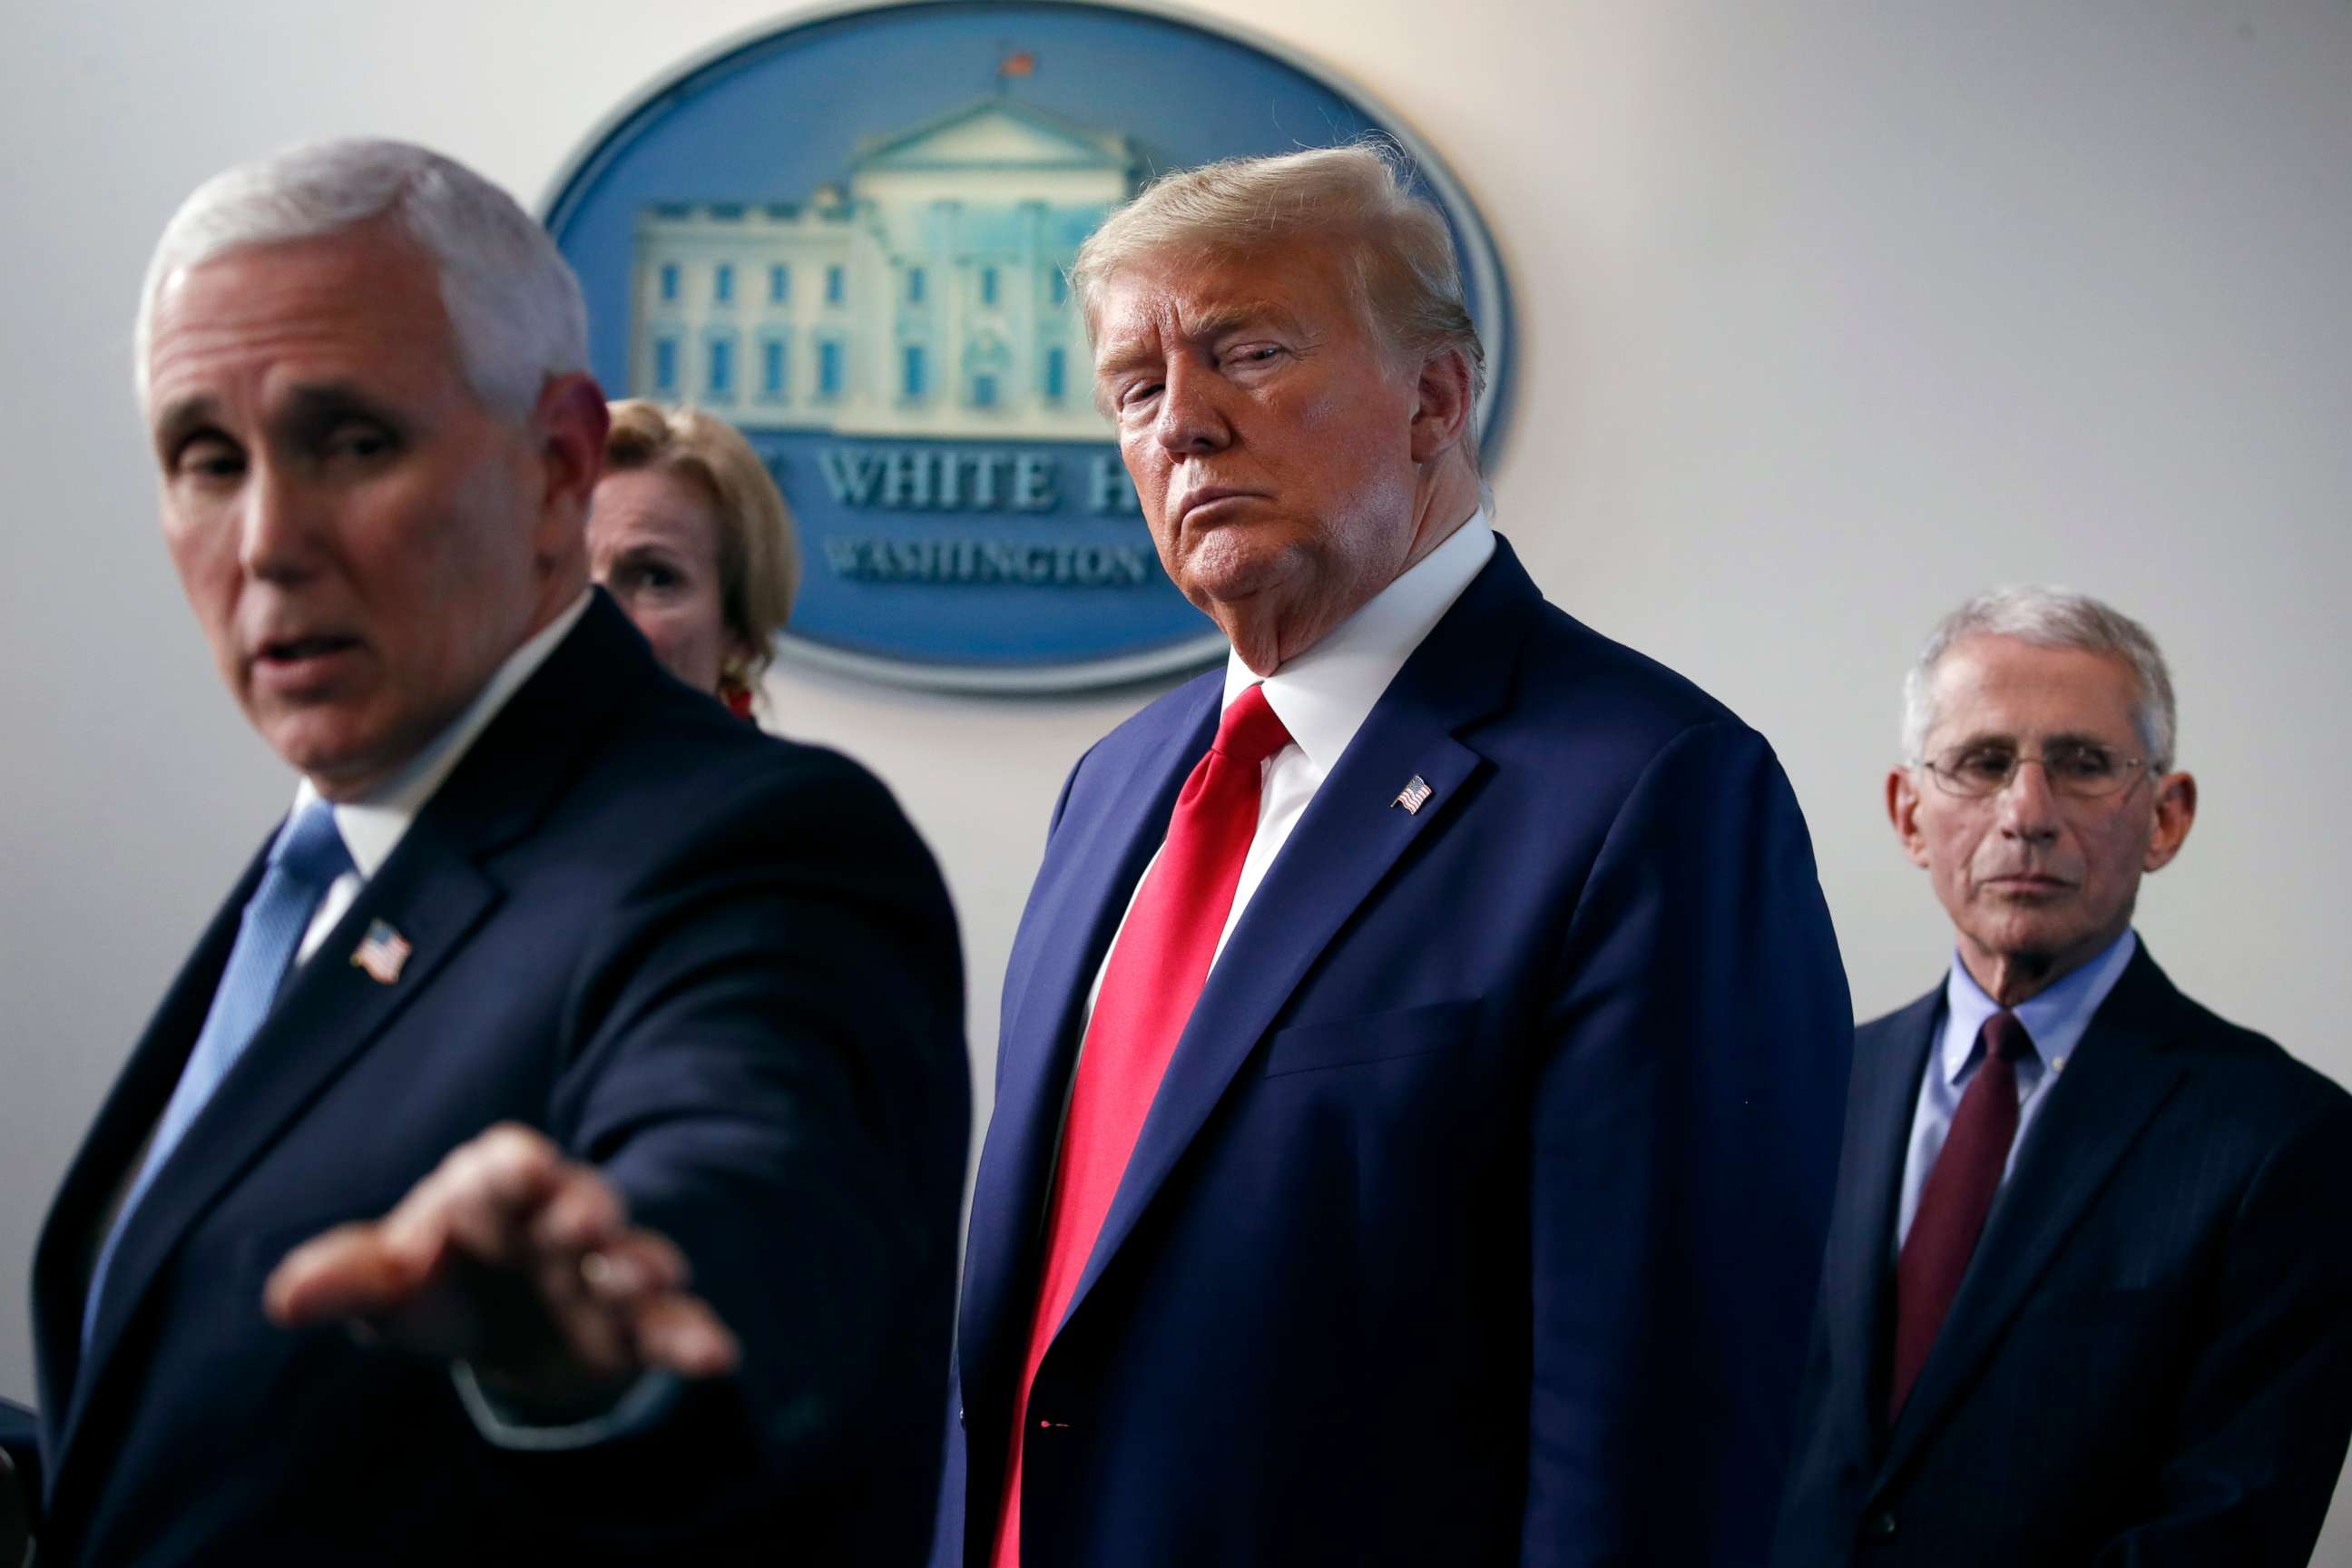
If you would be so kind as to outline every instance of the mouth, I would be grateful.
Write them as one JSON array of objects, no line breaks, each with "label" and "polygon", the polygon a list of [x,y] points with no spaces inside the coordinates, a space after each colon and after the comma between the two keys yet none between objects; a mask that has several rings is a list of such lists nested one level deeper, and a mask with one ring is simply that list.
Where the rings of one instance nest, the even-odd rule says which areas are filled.
[{"label": "mouth", "polygon": [[1180,521],[1186,524],[1215,521],[1223,513],[1239,510],[1238,503],[1265,500],[1262,493],[1233,487],[1211,486],[1192,492],[1182,501],[1179,513]]},{"label": "mouth", "polygon": [[272,638],[260,644],[251,658],[255,677],[265,684],[280,689],[308,685],[329,677],[341,662],[356,653],[362,646],[357,637],[330,633],[291,637]]},{"label": "mouth", "polygon": [[2017,872],[1986,879],[1981,885],[1988,890],[2019,897],[2051,897],[2074,890],[2074,883],[2046,873]]}]

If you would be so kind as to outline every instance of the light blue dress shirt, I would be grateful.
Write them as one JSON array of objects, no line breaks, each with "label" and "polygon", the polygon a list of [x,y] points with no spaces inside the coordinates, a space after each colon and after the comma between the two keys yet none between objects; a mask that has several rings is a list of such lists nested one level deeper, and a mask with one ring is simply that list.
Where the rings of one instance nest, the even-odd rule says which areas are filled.
[{"label": "light blue dress shirt", "polygon": [[[1916,1216],[1922,1192],[1980,1058],[1979,1037],[1985,1021],[2000,1007],[1974,980],[1956,952],[1948,973],[1937,1046],[1923,1077],[1907,1147],[1894,1246],[1898,1255]],[[2095,1013],[2121,976],[2137,950],[2137,934],[2128,929],[2105,950],[2012,1010],[2033,1042],[2033,1051],[2015,1064],[2020,1106],[2019,1123],[2002,1177],[2007,1180],[2050,1089],[2061,1075]]]}]

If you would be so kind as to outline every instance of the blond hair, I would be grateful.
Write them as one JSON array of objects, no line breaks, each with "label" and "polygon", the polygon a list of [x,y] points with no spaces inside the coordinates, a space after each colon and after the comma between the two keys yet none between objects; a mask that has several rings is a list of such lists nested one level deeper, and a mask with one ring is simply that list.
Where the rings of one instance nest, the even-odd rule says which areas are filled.
[{"label": "blond hair", "polygon": [[670,408],[649,400],[614,401],[604,455],[607,472],[650,469],[686,474],[704,488],[712,500],[719,527],[719,570],[722,611],[727,626],[749,652],[750,668],[740,673],[746,682],[765,668],[772,655],[774,635],[786,624],[800,580],[799,549],[791,514],[771,474],[742,436],[724,420],[693,407]]}]

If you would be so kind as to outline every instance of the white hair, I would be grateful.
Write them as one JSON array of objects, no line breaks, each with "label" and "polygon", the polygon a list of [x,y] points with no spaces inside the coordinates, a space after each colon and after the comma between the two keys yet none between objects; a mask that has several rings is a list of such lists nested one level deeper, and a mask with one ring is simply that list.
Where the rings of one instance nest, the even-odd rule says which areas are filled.
[{"label": "white hair", "polygon": [[330,237],[376,219],[388,219],[433,260],[462,370],[476,395],[491,411],[518,420],[529,415],[549,378],[586,369],[586,316],[578,281],[546,230],[501,189],[453,160],[413,144],[383,140],[341,140],[300,146],[224,172],[197,187],[167,224],[149,264],[136,321],[134,376],[141,403],[146,402],[153,312],[161,289],[172,276],[234,249]]},{"label": "white hair", "polygon": [[2154,638],[2140,623],[2091,596],[2054,587],[2024,585],[2000,588],[1972,598],[1947,616],[1932,632],[1904,682],[1903,742],[1905,758],[1918,763],[1936,718],[1933,683],[1937,667],[1956,643],[1975,636],[2007,636],[2039,647],[2079,650],[2116,658],[2131,667],[2139,690],[2133,719],[2153,772],[2168,772],[2173,765],[2177,727],[2175,694],[2166,662]]}]

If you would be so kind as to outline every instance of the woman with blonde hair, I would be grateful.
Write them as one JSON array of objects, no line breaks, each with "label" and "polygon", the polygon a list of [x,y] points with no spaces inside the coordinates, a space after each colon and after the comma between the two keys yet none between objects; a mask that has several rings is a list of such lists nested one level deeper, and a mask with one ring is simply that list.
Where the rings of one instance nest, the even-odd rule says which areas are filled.
[{"label": "woman with blonde hair", "polygon": [[718,697],[738,714],[750,719],[755,685],[772,656],[774,636],[788,617],[799,580],[799,552],[790,513],[771,475],[741,435],[723,420],[699,410],[632,399],[614,403],[604,465],[588,526],[593,574],[650,642],[660,661],[677,677]]}]

